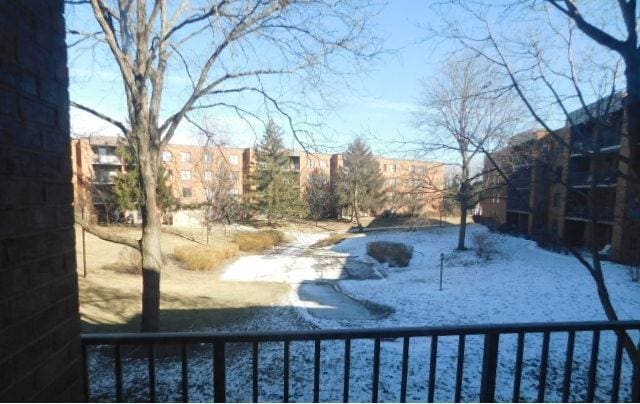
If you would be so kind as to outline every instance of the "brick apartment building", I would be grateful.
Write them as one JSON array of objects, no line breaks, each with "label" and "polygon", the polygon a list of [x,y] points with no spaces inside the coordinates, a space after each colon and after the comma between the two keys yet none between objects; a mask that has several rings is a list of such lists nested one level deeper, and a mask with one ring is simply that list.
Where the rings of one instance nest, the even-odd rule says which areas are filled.
[{"label": "brick apartment building", "polygon": [[[254,148],[242,148],[169,144],[162,154],[162,160],[168,171],[169,179],[174,196],[179,199],[182,208],[171,214],[174,225],[197,225],[201,216],[193,207],[205,201],[210,183],[223,171],[228,172],[232,181],[229,193],[240,198],[250,198],[253,184],[249,179],[258,167]],[[88,138],[73,139],[71,144],[74,173],[73,179],[76,208],[81,214],[83,206],[87,215],[92,214],[101,222],[114,219],[117,214],[112,207],[107,206],[105,199],[116,175],[128,169],[118,154],[118,138],[106,136],[93,136]],[[387,205],[385,209],[401,212],[438,211],[441,202],[440,190],[444,182],[444,171],[441,165],[424,161],[391,159],[379,156],[380,169],[386,183]],[[299,191],[303,192],[312,171],[322,171],[333,184],[342,165],[342,155],[289,151],[290,169],[297,174]],[[136,212],[125,212],[127,216],[132,215],[135,223],[140,220]]]},{"label": "brick apartment building", "polygon": [[[640,194],[637,186],[628,182],[623,174],[628,168],[626,164],[620,164],[620,160],[629,155],[629,137],[623,135],[625,117],[621,99],[616,99],[605,115],[587,114],[583,108],[572,112],[565,126],[555,132],[562,142],[543,131],[534,131],[515,136],[506,148],[493,154],[493,158],[502,168],[509,179],[508,186],[497,172],[490,170],[494,167],[486,158],[484,185],[486,191],[480,203],[482,221],[503,224],[521,233],[531,235],[543,231],[558,237],[571,246],[589,247],[592,231],[595,236],[597,248],[608,253],[614,260],[627,263],[640,262]],[[589,202],[592,192],[596,192],[597,226],[592,226]],[[596,112],[602,100],[588,107]],[[596,133],[599,138],[599,145],[595,145]]]}]

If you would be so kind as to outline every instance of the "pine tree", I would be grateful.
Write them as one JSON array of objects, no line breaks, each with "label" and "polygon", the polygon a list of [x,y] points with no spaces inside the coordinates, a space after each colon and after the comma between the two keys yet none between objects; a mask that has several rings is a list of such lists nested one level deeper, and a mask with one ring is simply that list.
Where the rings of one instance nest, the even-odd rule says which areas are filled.
[{"label": "pine tree", "polygon": [[[119,172],[115,178],[110,197],[112,203],[121,211],[139,209],[141,206],[140,173],[136,166],[131,148],[124,145],[120,145],[117,151],[127,168],[127,172]],[[163,214],[177,206],[179,201],[173,194],[169,179],[169,173],[164,166],[159,166],[156,190],[157,206]]]},{"label": "pine tree", "polygon": [[379,169],[379,165],[366,143],[361,138],[357,138],[353,143],[349,145],[343,157],[343,168],[339,175],[339,195],[342,206],[347,206],[355,217],[358,228],[362,231],[362,226],[360,222],[360,212],[364,212],[380,208],[384,203],[384,194],[382,190],[384,181]]},{"label": "pine tree", "polygon": [[281,130],[271,119],[267,125],[264,135],[256,149],[256,155],[258,164],[257,177],[257,207],[260,212],[265,215],[269,224],[281,219],[300,218],[306,216],[306,206],[300,197],[299,180],[299,174],[291,169],[289,157],[283,143]]}]

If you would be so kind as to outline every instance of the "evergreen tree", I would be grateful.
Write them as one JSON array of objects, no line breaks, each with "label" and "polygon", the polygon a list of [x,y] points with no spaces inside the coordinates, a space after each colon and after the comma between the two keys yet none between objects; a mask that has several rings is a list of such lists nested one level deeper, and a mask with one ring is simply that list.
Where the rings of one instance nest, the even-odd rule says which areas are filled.
[{"label": "evergreen tree", "polygon": [[270,226],[275,221],[288,218],[300,218],[306,216],[306,206],[300,197],[299,174],[291,169],[288,153],[284,147],[281,130],[271,119],[267,125],[264,135],[256,149],[256,155],[258,164],[257,177],[257,207],[260,212],[265,215]]},{"label": "evergreen tree", "polygon": [[379,165],[366,143],[361,138],[357,138],[353,143],[349,145],[343,157],[343,168],[339,175],[339,193],[341,205],[349,208],[354,216],[359,230],[363,230],[360,221],[360,212],[364,212],[380,208],[384,203],[384,194],[382,190],[384,181],[379,169]]},{"label": "evergreen tree", "polygon": [[[130,147],[122,145],[118,147],[118,152],[127,168],[126,172],[121,172],[115,177],[110,199],[115,206],[121,211],[139,209],[141,206],[140,173],[136,166]],[[167,170],[164,166],[160,166],[158,172],[158,176],[156,188],[156,194],[157,206],[163,214],[175,207],[178,203],[178,199],[174,197],[169,179],[169,174]]]}]

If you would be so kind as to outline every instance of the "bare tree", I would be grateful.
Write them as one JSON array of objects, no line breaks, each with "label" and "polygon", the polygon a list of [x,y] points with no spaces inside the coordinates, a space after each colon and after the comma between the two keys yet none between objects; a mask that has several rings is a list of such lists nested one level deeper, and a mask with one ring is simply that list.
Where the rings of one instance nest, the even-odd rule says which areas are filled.
[{"label": "bare tree", "polygon": [[[367,30],[371,6],[368,1],[290,0],[249,1],[243,0],[188,1],[172,2],[165,0],[88,0],[84,1],[69,1],[69,5],[90,6],[97,25],[86,30],[71,28],[68,32],[71,44],[93,42],[108,49],[118,70],[126,97],[127,121],[123,122],[100,111],[98,106],[74,102],[70,104],[114,125],[121,131],[135,154],[142,193],[142,237],[140,241],[143,269],[142,314],[141,328],[144,332],[159,330],[160,278],[162,260],[160,232],[161,220],[156,203],[156,182],[162,151],[188,115],[197,110],[218,108],[234,110],[242,119],[259,118],[253,110],[258,100],[283,116],[297,139],[304,134],[304,124],[295,119],[302,102],[289,99],[294,89],[283,90],[281,78],[300,79],[300,92],[321,84],[326,73],[343,73],[335,67],[355,66],[344,61],[357,62],[375,55],[379,48]],[[169,85],[178,85],[183,77],[190,83],[167,103],[165,93]]]},{"label": "bare tree", "polygon": [[[621,135],[620,148],[614,167],[620,188],[629,190],[622,197],[624,202],[638,193],[640,162],[638,151],[640,135],[640,116],[637,112],[640,99],[640,52],[637,33],[638,9],[635,0],[619,0],[617,9],[599,2],[581,3],[571,0],[546,0],[547,1],[511,2],[501,11],[499,24],[479,8],[480,2],[472,6],[453,1],[460,17],[472,22],[473,32],[468,32],[460,21],[451,19],[451,7],[443,18],[445,25],[443,35],[460,46],[498,67],[507,79],[533,118],[557,143],[572,152],[582,145],[563,136],[563,129],[554,129],[559,120],[564,120],[567,126],[580,138],[589,140],[586,150],[593,163],[592,175],[588,179],[587,203],[589,224],[595,229],[603,212],[597,196],[598,183],[607,175],[611,165],[605,161],[602,151],[607,133],[616,132]],[[568,246],[573,255],[587,270],[594,280],[603,310],[609,320],[617,320],[618,316],[613,305],[604,279],[596,231],[590,231],[588,246],[591,259],[583,257],[577,249]],[[639,351],[627,333],[620,333],[626,352],[636,364],[640,361]],[[617,92],[620,62],[625,64],[624,76],[627,91]],[[639,376],[635,373],[632,396],[635,401],[640,398]],[[630,217],[616,218],[623,227]],[[507,174],[500,172],[506,183],[510,180]],[[624,109],[624,119],[616,112]],[[492,162],[494,166],[499,169],[498,162]],[[568,112],[575,109],[580,112]],[[517,19],[512,19],[517,12]]]},{"label": "bare tree", "polygon": [[207,136],[205,143],[202,147],[202,156],[201,161],[196,162],[196,170],[204,191],[204,200],[199,206],[202,212],[202,221],[206,228],[207,236],[207,244],[209,244],[211,231],[214,224],[222,222],[229,224],[235,219],[238,211],[238,194],[237,185],[238,173],[231,169],[230,163],[225,155],[221,145],[214,141],[211,136]]},{"label": "bare tree", "polygon": [[455,165],[459,170],[457,180],[458,187],[457,198],[460,208],[460,223],[457,249],[464,250],[468,210],[475,205],[473,183],[482,176],[482,172],[473,172],[474,164],[481,155],[483,150],[494,150],[500,146],[505,136],[510,135],[518,120],[518,114],[514,112],[513,97],[507,89],[496,87],[492,66],[476,58],[462,58],[448,63],[443,72],[443,77],[432,83],[423,83],[422,110],[415,114],[416,126],[425,133],[425,138],[417,142],[425,153],[441,152],[449,156],[455,156]]}]

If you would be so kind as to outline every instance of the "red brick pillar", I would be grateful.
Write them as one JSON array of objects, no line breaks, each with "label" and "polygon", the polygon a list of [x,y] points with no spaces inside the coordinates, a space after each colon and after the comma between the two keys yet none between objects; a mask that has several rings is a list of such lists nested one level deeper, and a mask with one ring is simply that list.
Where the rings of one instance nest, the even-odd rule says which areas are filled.
[{"label": "red brick pillar", "polygon": [[69,128],[68,73],[66,63],[65,24],[63,16],[63,0],[0,0],[0,401],[78,401],[83,399],[77,281],[74,245]]}]

